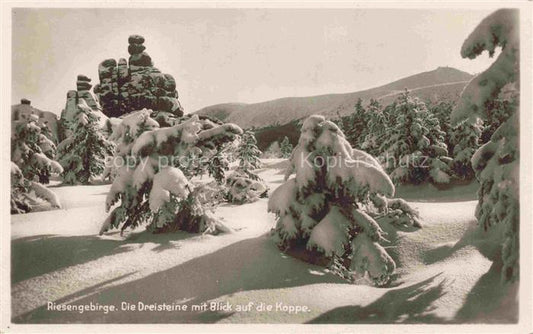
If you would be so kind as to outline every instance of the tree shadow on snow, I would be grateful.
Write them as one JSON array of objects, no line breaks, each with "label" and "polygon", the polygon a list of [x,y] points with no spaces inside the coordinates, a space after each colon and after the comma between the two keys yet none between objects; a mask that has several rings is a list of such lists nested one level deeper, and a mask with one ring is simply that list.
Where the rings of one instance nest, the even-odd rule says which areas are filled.
[{"label": "tree shadow on snow", "polygon": [[152,251],[158,252],[177,246],[173,242],[197,236],[199,235],[183,232],[163,234],[153,234],[146,231],[131,234],[125,238],[115,239],[108,239],[114,235],[110,233],[103,237],[91,235],[76,236],[40,235],[11,240],[11,280],[12,284],[48,273],[72,266],[89,262],[102,257],[131,251],[128,245],[150,242],[158,244]]},{"label": "tree shadow on snow", "polygon": [[501,246],[501,236],[504,235],[504,224],[497,224],[492,227],[488,231],[484,231],[481,227],[479,227],[476,220],[468,222],[469,226],[461,238],[455,244],[451,243],[426,251],[423,257],[424,264],[432,264],[446,259],[452,256],[456,252],[461,249],[469,246],[474,247],[485,257],[493,261],[497,260],[500,256]]},{"label": "tree shadow on snow", "polygon": [[439,323],[443,320],[430,312],[433,310],[432,303],[444,295],[444,279],[437,283],[435,281],[440,274],[438,274],[424,281],[402,288],[398,288],[388,291],[380,298],[366,306],[346,306],[333,309],[309,321],[308,323],[315,324],[349,324],[404,323]]},{"label": "tree shadow on snow", "polygon": [[424,263],[433,264],[451,257],[458,251],[465,247],[474,247],[484,256],[493,262],[488,272],[481,276],[468,294],[464,303],[451,322],[458,323],[516,323],[518,319],[518,283],[506,283],[502,281],[501,240],[505,228],[504,224],[496,224],[486,231],[479,227],[476,220],[470,222],[470,225],[460,240],[453,244],[444,245],[428,251],[424,255]]},{"label": "tree shadow on snow", "polygon": [[[76,304],[87,304],[92,303],[120,305],[121,302],[136,304],[140,302],[147,304],[154,303],[163,304],[185,303],[189,305],[198,304],[243,291],[287,288],[319,283],[347,283],[346,281],[329,273],[322,275],[313,274],[309,271],[324,271],[324,268],[311,265],[283,255],[271,241],[267,234],[260,237],[240,241],[209,254],[191,260],[167,270],[155,273],[134,281],[111,287],[76,301]],[[212,323],[231,315],[231,313],[186,311],[159,312],[141,311],[136,312],[120,311],[103,314],[97,312],[80,314],[73,312],[49,312],[44,306],[19,317],[35,323],[71,323],[75,322],[92,323]]]},{"label": "tree shadow on snow", "polygon": [[487,324],[518,323],[519,308],[518,297],[518,282],[512,283],[503,283],[501,279],[501,270],[502,266],[501,261],[495,261],[487,273],[481,276],[467,296],[465,302],[454,318],[454,322],[459,323],[483,323]]},{"label": "tree shadow on snow", "polygon": [[[131,273],[125,274],[102,282],[86,289],[81,290],[67,297],[58,299],[53,303],[59,304],[67,302],[70,300],[83,296],[90,295],[88,294],[98,293],[99,289],[106,285],[123,279],[136,273],[131,271]],[[25,323],[32,322],[32,318],[34,313],[30,312],[13,319],[13,323]],[[11,303],[14,303],[13,299]]]}]

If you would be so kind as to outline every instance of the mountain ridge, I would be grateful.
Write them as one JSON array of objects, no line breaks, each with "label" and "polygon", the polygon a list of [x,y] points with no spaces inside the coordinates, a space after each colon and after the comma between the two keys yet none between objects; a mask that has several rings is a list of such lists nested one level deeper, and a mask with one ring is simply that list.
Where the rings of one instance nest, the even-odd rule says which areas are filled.
[{"label": "mountain ridge", "polygon": [[408,76],[384,85],[355,92],[326,94],[301,97],[286,97],[255,103],[222,103],[206,107],[194,112],[196,114],[214,117],[222,121],[235,123],[245,128],[257,128],[286,123],[306,117],[312,114],[321,114],[327,117],[334,118],[338,115],[346,115],[352,112],[355,104],[360,97],[367,104],[371,98],[379,100],[383,105],[391,103],[397,94],[408,88],[414,95],[426,100],[456,100],[459,96],[466,83],[472,79],[474,75],[449,67],[438,67],[437,69]]}]

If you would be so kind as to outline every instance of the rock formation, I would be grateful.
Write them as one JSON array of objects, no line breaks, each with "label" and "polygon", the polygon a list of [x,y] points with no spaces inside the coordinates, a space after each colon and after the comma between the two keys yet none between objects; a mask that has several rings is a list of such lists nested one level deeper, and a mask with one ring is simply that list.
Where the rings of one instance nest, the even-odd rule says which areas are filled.
[{"label": "rock formation", "polygon": [[50,132],[52,139],[55,143],[58,143],[58,119],[56,114],[49,111],[43,111],[33,107],[30,100],[24,98],[20,100],[20,104],[12,105],[11,109],[12,113],[11,119],[12,123],[12,129],[11,133],[13,136],[15,132],[14,130],[17,123],[23,121],[27,121],[31,115],[35,115],[39,118],[39,123],[46,126]]},{"label": "rock formation", "polygon": [[129,44],[128,49],[130,56],[128,62],[122,57],[118,62],[114,59],[107,59],[99,64],[99,83],[94,87],[94,91],[97,95],[102,106],[103,113],[110,117],[118,117],[135,110],[140,110],[144,108],[151,109],[157,112],[169,113],[178,117],[183,115],[183,110],[178,100],[178,94],[175,80],[171,75],[161,73],[161,71],[154,67],[151,57],[145,52],[144,37],[137,35],[131,35],[128,40]]},{"label": "rock formation", "polygon": [[84,75],[78,75],[76,84],[77,86],[77,95],[78,99],[84,99],[87,104],[91,109],[96,110],[101,110],[102,108],[93,94],[90,90],[92,87],[91,83],[91,79]]},{"label": "rock formation", "polygon": [[98,100],[91,91],[92,86],[91,79],[84,75],[80,74],[77,77],[76,86],[76,90],[71,90],[67,92],[66,103],[65,108],[61,113],[60,121],[59,140],[60,141],[71,135],[71,132],[74,125],[71,123],[77,114],[78,104],[85,104],[90,107],[99,117],[102,124],[107,118],[102,112],[102,108]]}]

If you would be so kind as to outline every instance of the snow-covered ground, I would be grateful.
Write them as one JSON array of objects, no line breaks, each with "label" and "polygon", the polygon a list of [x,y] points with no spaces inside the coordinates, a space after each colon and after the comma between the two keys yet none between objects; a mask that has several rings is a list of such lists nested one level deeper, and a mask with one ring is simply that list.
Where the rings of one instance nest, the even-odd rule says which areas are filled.
[{"label": "snow-covered ground", "polygon": [[[518,312],[516,285],[505,289],[499,285],[499,274],[490,260],[495,250],[486,237],[481,237],[474,220],[475,200],[452,201],[458,193],[449,190],[449,199],[430,188],[420,191],[417,201],[413,191],[408,189],[410,203],[420,211],[425,227],[415,232],[397,232],[391,228],[386,228],[393,245],[388,249],[398,265],[398,276],[391,287],[385,288],[350,284],[320,267],[303,262],[280,252],[270,239],[268,233],[275,223],[275,216],[266,212],[268,198],[246,205],[221,205],[215,213],[235,232],[216,236],[181,233],[156,235],[137,230],[121,236],[117,231],[99,237],[97,232],[105,218],[104,203],[109,185],[55,187],[64,209],[12,216],[12,318],[15,323],[350,323],[424,323],[516,322]],[[282,183],[284,160],[265,160],[265,168],[258,173],[267,181],[271,192]],[[50,302],[80,305],[115,305],[116,311],[47,311]],[[181,309],[168,311],[132,310],[131,305],[145,304],[177,304]]]}]

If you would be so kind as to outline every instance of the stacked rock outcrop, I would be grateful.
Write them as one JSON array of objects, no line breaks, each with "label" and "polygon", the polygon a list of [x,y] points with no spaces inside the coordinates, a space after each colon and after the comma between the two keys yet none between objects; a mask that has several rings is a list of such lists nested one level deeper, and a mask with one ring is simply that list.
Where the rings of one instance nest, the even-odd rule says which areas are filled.
[{"label": "stacked rock outcrop", "polygon": [[145,52],[144,37],[137,35],[133,35],[128,38],[129,45],[127,50],[130,55],[128,62],[122,57],[118,62],[114,59],[107,59],[99,64],[99,77],[100,83],[94,87],[94,91],[98,96],[102,107],[103,113],[110,117],[118,117],[135,110],[140,110],[144,108],[151,109],[157,112],[166,112],[178,117],[183,115],[183,110],[178,100],[178,95],[174,78],[169,74],[164,74],[154,66],[151,57]]},{"label": "stacked rock outcrop", "polygon": [[91,79],[84,75],[77,75],[77,80],[76,84],[77,88],[77,96],[78,100],[83,98],[87,104],[91,109],[96,110],[101,110],[101,107],[97,100],[91,91],[92,86],[90,83]]},{"label": "stacked rock outcrop", "polygon": [[91,91],[92,86],[90,78],[81,74],[77,76],[76,86],[76,90],[71,90],[67,92],[66,103],[65,108],[61,111],[60,122],[61,126],[58,132],[59,140],[60,141],[71,135],[73,126],[72,122],[74,119],[77,113],[78,104],[85,104],[93,110],[97,115],[102,115],[102,108],[98,100]]}]

